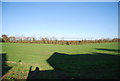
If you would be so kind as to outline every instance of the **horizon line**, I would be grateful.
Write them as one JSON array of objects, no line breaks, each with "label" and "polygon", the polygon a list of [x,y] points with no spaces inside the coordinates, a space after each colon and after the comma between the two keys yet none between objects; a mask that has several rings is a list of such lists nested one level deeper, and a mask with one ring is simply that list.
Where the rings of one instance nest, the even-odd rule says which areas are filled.
[{"label": "horizon line", "polygon": [[39,36],[41,35],[37,36],[36,35],[32,36],[34,35],[29,36],[21,35],[12,35],[2,34],[1,33],[0,38],[2,38],[2,35],[7,35],[9,37],[22,37],[20,38],[25,37],[36,38],[34,39],[38,40],[42,38],[46,38],[51,39],[53,38],[55,40],[93,40],[106,39],[112,39],[116,38],[120,39],[119,37],[66,37],[60,36],[62,37],[52,36]]}]

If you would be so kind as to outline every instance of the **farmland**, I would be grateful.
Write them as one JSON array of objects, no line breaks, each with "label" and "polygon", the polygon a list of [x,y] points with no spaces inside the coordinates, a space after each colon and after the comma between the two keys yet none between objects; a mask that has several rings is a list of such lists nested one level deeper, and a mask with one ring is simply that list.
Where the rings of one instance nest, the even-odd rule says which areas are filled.
[{"label": "farmland", "polygon": [[[118,61],[119,55],[118,53],[120,50],[118,47],[118,43],[116,42],[112,43],[97,43],[93,44],[77,45],[63,45],[43,44],[39,44],[19,43],[1,43],[2,47],[2,52],[1,52],[4,63],[3,64],[3,78],[6,79],[27,79],[31,78],[44,79],[52,79],[67,78],[72,79],[76,78],[83,79],[87,78],[100,79],[114,79],[118,78]],[[39,73],[37,73],[30,74],[30,67],[31,69],[31,73],[36,69],[37,66],[39,69]],[[62,75],[66,75],[64,77],[60,76]],[[35,77],[30,77],[32,76],[37,76]]]}]

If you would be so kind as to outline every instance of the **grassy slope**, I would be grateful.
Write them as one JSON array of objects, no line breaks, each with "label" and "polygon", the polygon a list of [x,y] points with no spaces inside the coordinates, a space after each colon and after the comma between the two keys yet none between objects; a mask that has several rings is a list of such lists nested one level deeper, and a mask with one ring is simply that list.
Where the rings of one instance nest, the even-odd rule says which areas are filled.
[{"label": "grassy slope", "polygon": [[[70,54],[68,55],[81,54],[87,54],[102,53],[115,55],[119,54],[115,51],[112,51],[100,50],[97,49],[110,49],[114,50],[118,49],[118,43],[104,43],[98,44],[100,43],[95,44],[79,45],[75,46],[77,45],[70,45],[72,46],[64,45],[52,45],[48,44],[50,45],[44,44],[33,44],[17,43],[5,43],[3,44],[2,45],[2,52],[7,54],[7,60],[10,61],[18,62],[21,61],[23,63],[27,63],[33,65],[34,63],[34,68],[38,66],[42,70],[48,70],[53,69],[47,62],[46,60],[56,52],[61,53]],[[20,68],[20,65],[15,67],[18,69]],[[15,68],[12,70],[16,70]],[[23,66],[22,67],[23,69]]]}]

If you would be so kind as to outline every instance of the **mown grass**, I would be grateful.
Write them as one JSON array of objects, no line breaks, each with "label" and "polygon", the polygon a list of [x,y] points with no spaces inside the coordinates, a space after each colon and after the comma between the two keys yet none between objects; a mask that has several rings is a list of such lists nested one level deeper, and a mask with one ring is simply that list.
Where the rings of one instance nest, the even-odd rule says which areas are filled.
[{"label": "mown grass", "polygon": [[[46,71],[50,70],[59,69],[62,71],[68,72],[70,76],[74,77],[78,77],[77,75],[81,76],[83,78],[90,78],[90,76],[93,78],[97,77],[95,76],[93,71],[92,75],[86,72],[90,72],[92,65],[90,64],[96,65],[96,69],[97,71],[98,69],[99,64],[100,66],[99,70],[101,70],[100,68],[108,68],[109,70],[108,66],[114,68],[116,69],[112,69],[109,74],[117,70],[117,65],[118,59],[114,58],[114,56],[109,58],[107,62],[106,59],[109,55],[112,55],[119,56],[118,50],[119,52],[118,43],[98,43],[94,44],[78,45],[61,45],[43,44],[37,44],[19,43],[3,43],[2,46],[2,53],[6,54],[6,61],[8,61],[7,65],[11,67],[13,67],[7,71],[8,75],[6,78],[10,78],[13,77],[19,79],[26,79],[28,75],[29,69],[30,66],[34,66],[32,68],[33,71],[36,67],[39,67],[41,71],[42,70]],[[92,55],[99,54],[108,54],[108,56],[105,55],[100,58],[98,58],[99,56],[92,58],[94,57],[89,56],[85,54],[94,54]],[[54,57],[52,61],[48,62],[47,60],[51,58],[55,53],[59,53],[60,55],[61,56]],[[108,78],[112,77],[112,76],[112,75],[109,76],[107,71],[107,74],[103,73],[105,76],[99,76],[98,77],[99,78],[106,78],[106,77],[104,77],[107,75],[107,79]],[[114,64],[114,63],[116,63],[115,66],[113,65],[113,67],[110,65]],[[113,77],[113,78],[115,77],[116,79],[116,73]],[[96,64],[92,62],[97,61]],[[86,56],[81,56],[81,54],[85,55]],[[63,56],[64,54],[68,56]],[[103,69],[103,70],[104,71],[106,69]],[[96,60],[99,59],[99,61]],[[53,62],[52,63],[52,64],[49,63]],[[112,58],[112,61],[110,61],[111,60]],[[95,70],[95,67],[93,67],[94,68]],[[81,72],[82,74],[79,73]],[[11,74],[8,73],[13,73]],[[105,58],[103,57],[107,57]],[[95,59],[93,60],[91,59]],[[82,62],[83,60],[83,64]],[[77,66],[77,70],[76,68]],[[70,55],[72,56],[69,56]],[[104,61],[101,61],[102,60]],[[110,63],[107,63],[108,62]],[[62,64],[59,64],[60,63]],[[108,65],[105,65],[106,64]],[[87,75],[88,74],[90,75]]]}]

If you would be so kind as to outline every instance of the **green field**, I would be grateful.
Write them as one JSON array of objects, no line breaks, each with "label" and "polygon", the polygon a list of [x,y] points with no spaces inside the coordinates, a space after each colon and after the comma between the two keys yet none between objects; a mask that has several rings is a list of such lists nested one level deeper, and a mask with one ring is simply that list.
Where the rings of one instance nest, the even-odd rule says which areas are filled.
[{"label": "green field", "polygon": [[[31,78],[47,79],[51,79],[68,78],[72,79],[76,78],[81,79],[91,78],[96,79],[114,79],[118,78],[118,61],[119,56],[118,51],[119,53],[120,49],[118,49],[118,43],[98,43],[94,44],[76,45],[62,45],[42,44],[37,44],[19,43],[2,43],[2,52],[1,52],[3,59],[4,62],[5,60],[5,63],[3,63],[3,73],[4,77],[2,78],[11,79],[28,79],[32,77],[30,76],[36,76]],[[34,73],[34,71],[36,67],[39,67],[40,71],[36,73]],[[30,71],[30,67],[32,67],[33,74],[30,74],[29,69]],[[65,75],[63,78],[62,75]]]}]

